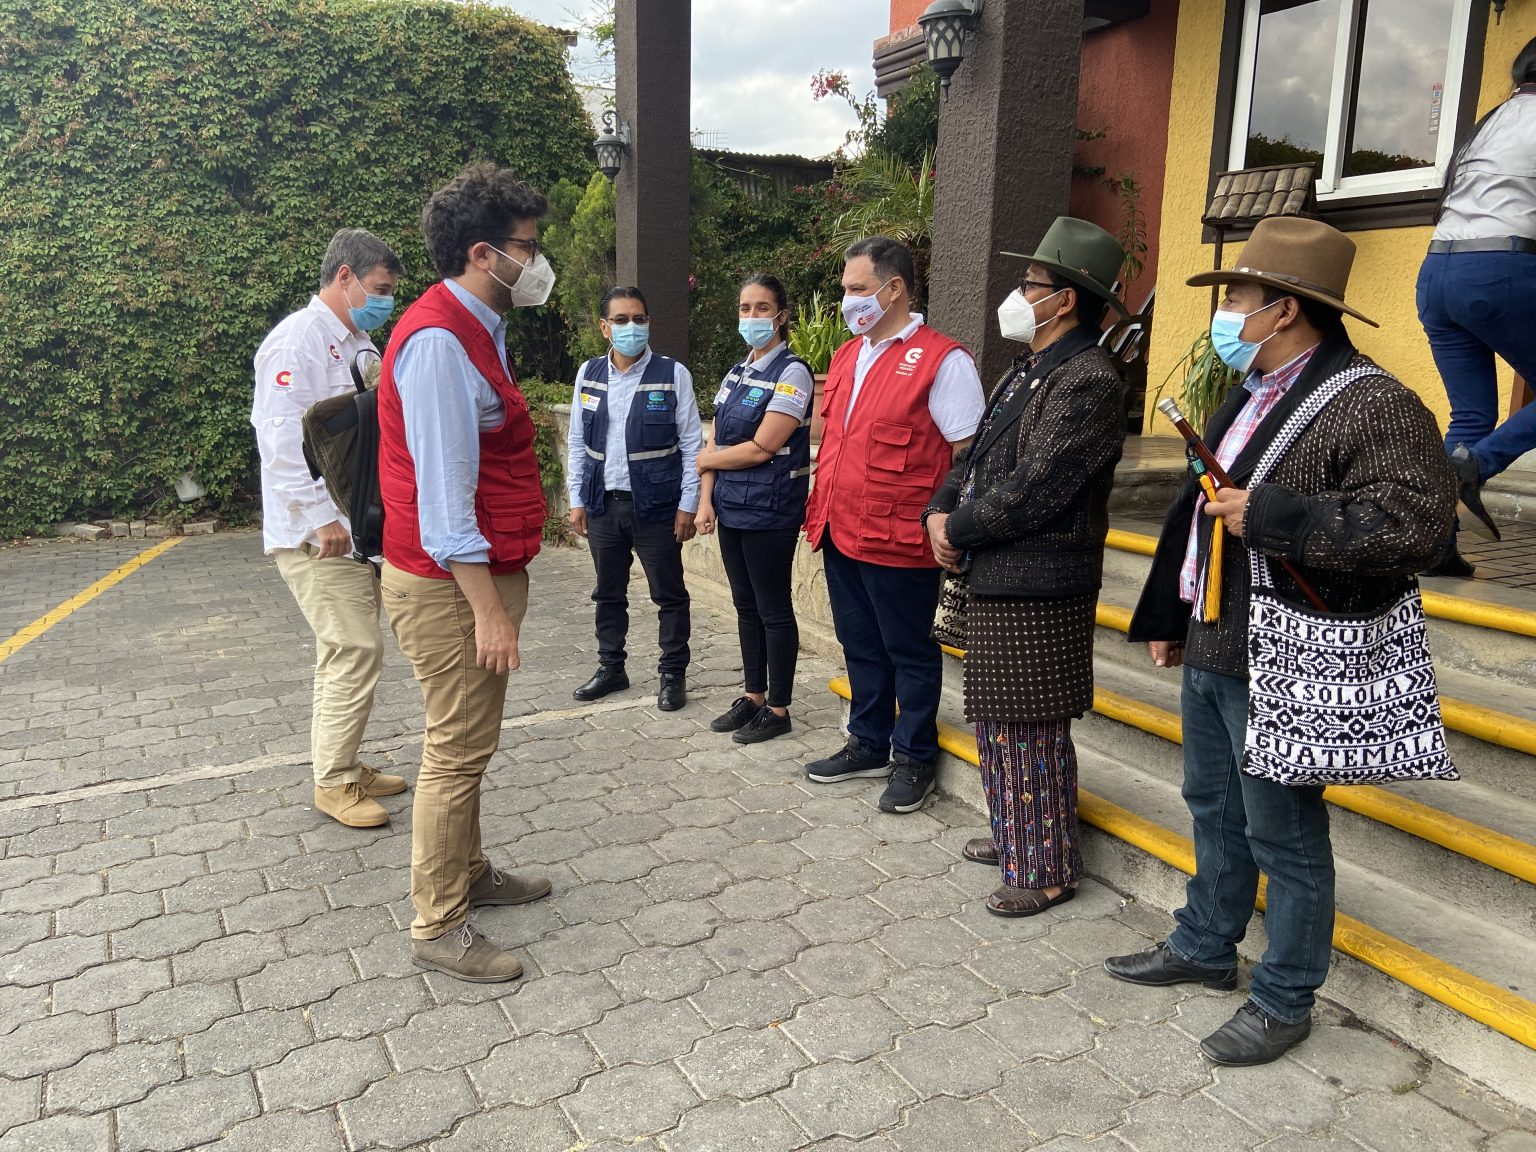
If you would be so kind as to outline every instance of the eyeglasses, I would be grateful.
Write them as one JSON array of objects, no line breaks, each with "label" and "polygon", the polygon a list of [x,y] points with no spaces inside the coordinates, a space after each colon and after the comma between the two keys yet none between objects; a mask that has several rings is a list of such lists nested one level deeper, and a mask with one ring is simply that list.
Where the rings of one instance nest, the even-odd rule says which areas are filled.
[{"label": "eyeglasses", "polygon": [[643,313],[630,316],[619,314],[602,318],[611,325],[636,324],[648,324],[649,320],[648,315]]},{"label": "eyeglasses", "polygon": [[539,243],[536,239],[524,239],[512,237],[499,238],[499,243],[506,245],[517,245],[528,253],[530,259],[536,258],[540,252]]},{"label": "eyeglasses", "polygon": [[1059,290],[1059,286],[1051,282],[1031,280],[1026,279],[1021,283],[1020,290],[1022,294],[1031,288],[1036,288],[1049,289],[1053,291]]}]

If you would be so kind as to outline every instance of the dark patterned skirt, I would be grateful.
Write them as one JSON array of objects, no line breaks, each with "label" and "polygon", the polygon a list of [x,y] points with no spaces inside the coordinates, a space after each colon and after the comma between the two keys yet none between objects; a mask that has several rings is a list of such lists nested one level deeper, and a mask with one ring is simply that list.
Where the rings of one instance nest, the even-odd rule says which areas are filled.
[{"label": "dark patterned skirt", "polygon": [[962,666],[966,717],[970,722],[1035,722],[1081,715],[1093,707],[1093,644],[1097,595],[1058,599],[980,596],[971,594],[967,614],[968,649]]}]

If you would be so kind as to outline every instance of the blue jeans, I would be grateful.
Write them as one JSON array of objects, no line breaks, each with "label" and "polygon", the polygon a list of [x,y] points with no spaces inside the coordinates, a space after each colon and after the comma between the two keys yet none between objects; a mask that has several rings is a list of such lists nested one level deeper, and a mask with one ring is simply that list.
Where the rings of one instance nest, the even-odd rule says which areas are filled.
[{"label": "blue jeans", "polygon": [[1423,262],[1417,284],[1417,309],[1450,402],[1451,416],[1446,438],[1448,452],[1463,443],[1477,460],[1483,481],[1503,472],[1515,459],[1536,447],[1536,405],[1525,405],[1499,426],[1500,401],[1494,355],[1502,358],[1528,381],[1536,382],[1536,253],[1430,253]]},{"label": "blue jeans", "polygon": [[889,567],[851,559],[839,551],[828,532],[821,551],[836,634],[843,651],[851,689],[849,731],[870,755],[883,756],[893,748],[897,755],[925,764],[935,763],[938,752],[936,721],[942,685],[943,653],[931,635],[942,579],[941,569]]},{"label": "blue jeans", "polygon": [[1247,721],[1248,685],[1246,679],[1185,667],[1181,697],[1185,779],[1182,793],[1193,818],[1196,872],[1186,886],[1186,904],[1175,913],[1176,927],[1167,942],[1170,951],[1192,963],[1213,968],[1232,968],[1254,907],[1260,869],[1268,878],[1265,926],[1270,943],[1251,980],[1250,997],[1268,1015],[1292,1024],[1306,1018],[1328,973],[1334,916],[1334,864],[1322,787],[1289,787],[1246,775],[1239,770]]}]

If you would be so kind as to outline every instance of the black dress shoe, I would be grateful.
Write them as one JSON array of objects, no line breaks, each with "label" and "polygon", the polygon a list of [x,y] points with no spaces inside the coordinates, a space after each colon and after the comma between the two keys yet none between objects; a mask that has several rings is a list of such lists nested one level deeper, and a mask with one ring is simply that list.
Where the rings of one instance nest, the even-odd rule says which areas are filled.
[{"label": "black dress shoe", "polygon": [[1107,958],[1102,965],[1111,976],[1123,981],[1144,986],[1164,986],[1185,983],[1198,983],[1208,988],[1225,991],[1234,990],[1237,982],[1237,968],[1213,968],[1197,965],[1184,960],[1170,951],[1165,942],[1160,942],[1150,949],[1136,954]]},{"label": "black dress shoe", "polygon": [[685,676],[679,673],[662,673],[657,699],[657,707],[663,711],[673,711],[681,709],[687,701]]},{"label": "black dress shoe", "polygon": [[742,695],[735,700],[727,711],[710,722],[711,731],[721,733],[734,732],[749,724],[763,707]]},{"label": "black dress shoe", "polygon": [[1286,1023],[1270,1016],[1250,1000],[1243,1004],[1232,1018],[1200,1043],[1200,1048],[1203,1054],[1214,1063],[1232,1066],[1250,1066],[1270,1063],[1307,1038],[1311,1029],[1310,1015],[1298,1023]]},{"label": "black dress shoe", "polygon": [[1431,567],[1424,570],[1421,575],[1434,577],[1471,578],[1476,572],[1475,566],[1465,559],[1453,543],[1443,557]]},{"label": "black dress shoe", "polygon": [[624,690],[630,687],[630,682],[623,667],[600,666],[592,678],[573,692],[574,699],[584,701],[591,701],[599,699],[613,692]]},{"label": "black dress shoe", "polygon": [[741,744],[752,744],[768,740],[789,733],[792,728],[792,723],[788,714],[780,716],[767,706],[763,706],[749,723],[733,733],[732,738],[734,742]]},{"label": "black dress shoe", "polygon": [[1478,462],[1464,444],[1458,444],[1450,458],[1459,481],[1458,497],[1463,505],[1485,525],[1496,541],[1502,539],[1500,531],[1485,507],[1481,498],[1482,481]]}]

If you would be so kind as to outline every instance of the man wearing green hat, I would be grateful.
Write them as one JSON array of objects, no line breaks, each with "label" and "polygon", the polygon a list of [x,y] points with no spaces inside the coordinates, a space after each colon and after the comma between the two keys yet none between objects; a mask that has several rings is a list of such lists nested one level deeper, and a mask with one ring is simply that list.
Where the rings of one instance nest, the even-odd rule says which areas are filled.
[{"label": "man wearing green hat", "polygon": [[1002,254],[1022,260],[1018,285],[997,311],[1001,334],[1023,346],[992,394],[972,449],[951,470],[923,517],[935,559],[953,574],[966,573],[964,692],[967,719],[974,723],[992,835],[968,842],[965,859],[1000,868],[1001,885],[987,900],[988,912],[1005,917],[1030,916],[1072,899],[1084,869],[1077,833],[1077,762],[1070,732],[1071,719],[1092,708],[1095,614],[1108,522],[1108,500],[1125,435],[1124,382],[1100,343],[1102,317],[1110,306],[1125,314],[1112,288],[1126,256],[1114,237],[1090,222],[1062,216],[1048,230],[1034,255]]}]

